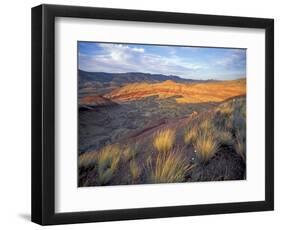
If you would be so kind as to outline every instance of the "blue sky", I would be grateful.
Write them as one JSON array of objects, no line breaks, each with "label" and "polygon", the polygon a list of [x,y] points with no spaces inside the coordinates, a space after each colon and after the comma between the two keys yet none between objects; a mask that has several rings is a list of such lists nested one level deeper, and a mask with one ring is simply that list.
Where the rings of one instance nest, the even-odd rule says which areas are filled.
[{"label": "blue sky", "polygon": [[78,42],[78,61],[79,69],[91,72],[106,72],[113,73],[140,72],[156,74],[175,75],[185,78],[200,79],[213,79],[226,80],[242,78],[246,77],[246,49],[220,48],[188,47],[180,46],[139,45],[135,44],[104,43],[90,42]]}]

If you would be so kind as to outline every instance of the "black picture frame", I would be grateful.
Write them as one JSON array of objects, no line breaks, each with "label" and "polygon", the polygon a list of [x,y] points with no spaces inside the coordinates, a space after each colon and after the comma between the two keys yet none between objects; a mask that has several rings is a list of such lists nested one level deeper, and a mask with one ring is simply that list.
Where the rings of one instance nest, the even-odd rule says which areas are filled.
[{"label": "black picture frame", "polygon": [[[101,8],[54,5],[42,5],[32,8],[32,211],[32,221],[42,225],[65,224],[89,222],[110,221],[150,218],[156,218],[201,215],[274,210],[274,204],[274,19],[269,19],[225,16],[147,11]],[[265,29],[265,77],[266,107],[265,164],[265,201],[260,201],[196,205],[115,210],[62,213],[55,213],[55,114],[55,43],[55,17],[62,17],[119,20],[145,22],[202,25]]]}]

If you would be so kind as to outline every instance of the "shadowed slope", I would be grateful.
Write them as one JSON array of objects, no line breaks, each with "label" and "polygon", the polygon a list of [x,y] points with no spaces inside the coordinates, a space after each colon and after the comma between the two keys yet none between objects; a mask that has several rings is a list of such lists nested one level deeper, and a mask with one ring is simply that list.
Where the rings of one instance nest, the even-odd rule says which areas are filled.
[{"label": "shadowed slope", "polygon": [[79,108],[82,109],[82,108],[87,109],[88,107],[88,109],[96,107],[108,106],[112,106],[117,104],[109,99],[101,96],[86,96],[80,99],[79,100]]}]

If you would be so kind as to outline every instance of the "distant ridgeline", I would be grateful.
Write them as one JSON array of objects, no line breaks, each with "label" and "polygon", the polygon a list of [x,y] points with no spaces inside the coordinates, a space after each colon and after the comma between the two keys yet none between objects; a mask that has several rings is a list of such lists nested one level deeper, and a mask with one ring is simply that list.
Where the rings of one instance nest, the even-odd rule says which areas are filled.
[{"label": "distant ridgeline", "polygon": [[214,80],[199,80],[180,78],[182,77],[172,75],[154,74],[137,72],[121,73],[116,73],[94,72],[88,72],[81,70],[79,70],[79,84],[80,86],[86,83],[92,82],[92,81],[96,82],[105,83],[112,83],[119,84],[130,83],[145,82],[152,83],[163,82],[169,80],[179,83],[205,82],[216,81]]}]

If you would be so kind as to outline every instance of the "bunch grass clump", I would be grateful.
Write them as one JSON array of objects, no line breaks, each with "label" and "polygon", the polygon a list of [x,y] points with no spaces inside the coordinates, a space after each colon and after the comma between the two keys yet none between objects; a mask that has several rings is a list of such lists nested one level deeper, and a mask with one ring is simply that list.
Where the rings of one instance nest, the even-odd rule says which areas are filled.
[{"label": "bunch grass clump", "polygon": [[233,137],[231,132],[227,131],[219,131],[218,129],[217,133],[218,131],[217,135],[218,141],[221,143],[219,144],[226,145],[232,145],[234,141],[233,142]]},{"label": "bunch grass clump", "polygon": [[197,157],[203,162],[207,162],[210,158],[212,158],[219,148],[219,145],[217,141],[213,135],[210,135],[206,133],[203,133],[201,132],[196,140],[194,145]]},{"label": "bunch grass clump", "polygon": [[210,119],[206,118],[206,119],[202,121],[199,125],[199,130],[203,132],[214,132],[215,130],[214,131],[214,126]]},{"label": "bunch grass clump", "polygon": [[123,148],[122,152],[122,156],[125,162],[128,161],[129,161],[134,158],[136,157],[138,149],[138,145],[136,144],[132,145],[127,145]]},{"label": "bunch grass clump", "polygon": [[97,159],[98,173],[98,178],[99,184],[103,185],[109,183],[117,169],[118,168],[121,156],[121,150],[119,146],[120,145],[109,145],[105,147],[99,152]]},{"label": "bunch grass clump", "polygon": [[141,169],[137,162],[135,161],[137,160],[131,160],[129,166],[130,171],[131,179],[133,183],[137,181],[139,178],[141,174]]},{"label": "bunch grass clump", "polygon": [[87,168],[91,167],[96,163],[97,159],[97,153],[95,152],[87,152],[85,153],[84,153],[78,157],[78,164],[79,168],[83,168],[81,167]]},{"label": "bunch grass clump", "polygon": [[184,140],[185,144],[189,144],[193,143],[196,139],[197,135],[197,131],[195,127],[191,127],[193,128],[189,128],[185,130],[184,136]]},{"label": "bunch grass clump", "polygon": [[190,165],[186,163],[185,159],[184,159],[182,151],[178,149],[173,149],[173,150],[163,153],[158,153],[158,154],[155,160],[154,164],[151,163],[148,168],[149,172],[149,182],[152,183],[166,183],[179,182],[183,182],[185,179],[186,174],[190,168]]},{"label": "bunch grass clump", "polygon": [[175,131],[170,129],[166,129],[164,130],[158,131],[154,137],[153,144],[153,145],[158,151],[159,152],[164,153],[169,151],[173,146],[175,139]]},{"label": "bunch grass clump", "polygon": [[232,103],[228,102],[227,102],[225,103],[224,103],[218,107],[218,111],[219,111],[224,114],[228,116],[229,116],[233,113],[234,109],[234,107]]},{"label": "bunch grass clump", "polygon": [[195,152],[197,156],[202,162],[206,162],[211,158],[212,158],[219,148],[219,144],[218,140],[217,135],[216,135],[218,131],[215,127],[211,121],[212,120],[206,119],[199,126],[199,128],[196,139],[193,144],[195,149]]}]

